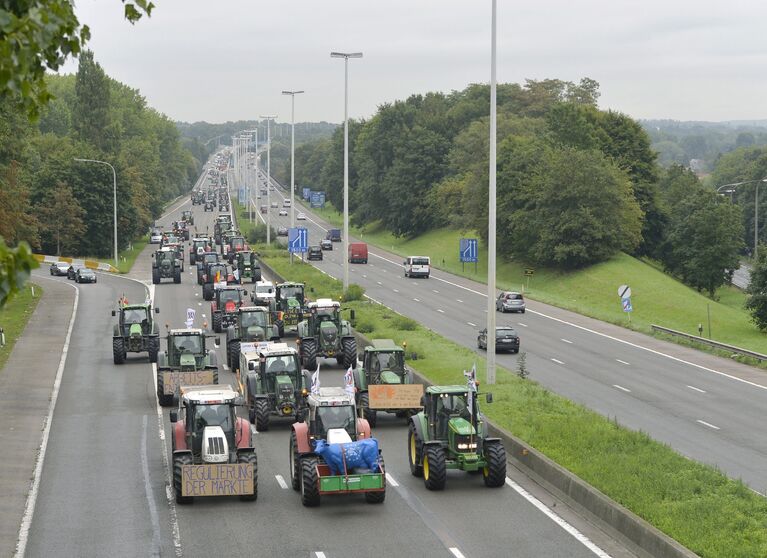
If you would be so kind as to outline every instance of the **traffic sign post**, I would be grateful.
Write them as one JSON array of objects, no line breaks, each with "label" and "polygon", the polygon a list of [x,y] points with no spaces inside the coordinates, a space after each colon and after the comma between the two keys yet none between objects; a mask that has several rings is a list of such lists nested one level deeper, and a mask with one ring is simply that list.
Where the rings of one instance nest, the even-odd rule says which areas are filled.
[{"label": "traffic sign post", "polygon": [[295,253],[305,253],[308,249],[308,230],[304,227],[293,227],[289,229],[288,240],[288,250],[291,255],[291,264],[292,262],[292,255]]},{"label": "traffic sign post", "polygon": [[631,322],[631,312],[633,312],[633,307],[630,299],[632,293],[631,288],[627,285],[621,285],[618,289],[618,294],[621,299],[623,312],[627,314],[629,323]]},{"label": "traffic sign post", "polygon": [[462,264],[462,270],[465,270],[465,263],[475,263],[475,273],[477,272],[478,252],[478,240],[475,238],[461,238],[459,244],[459,257]]},{"label": "traffic sign post", "polygon": [[526,277],[527,283],[526,289],[529,291],[530,278],[533,276],[534,272],[534,268],[526,268],[524,273]]}]

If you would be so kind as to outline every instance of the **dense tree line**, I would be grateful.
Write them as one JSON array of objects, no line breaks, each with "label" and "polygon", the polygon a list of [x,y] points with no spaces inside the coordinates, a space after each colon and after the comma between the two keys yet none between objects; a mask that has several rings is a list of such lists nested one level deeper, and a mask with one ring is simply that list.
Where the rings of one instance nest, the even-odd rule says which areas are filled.
[{"label": "dense tree line", "polygon": [[22,106],[7,102],[0,107],[0,235],[13,245],[22,240],[45,253],[107,257],[111,253],[113,218],[112,208],[113,184],[112,171],[105,165],[75,162],[75,158],[97,159],[111,163],[117,169],[118,237],[122,248],[135,238],[146,233],[148,227],[160,213],[165,202],[190,189],[199,171],[200,163],[183,145],[174,123],[148,106],[139,92],[110,78],[95,60],[92,53],[86,51],[80,57],[77,75],[46,76],[46,88],[54,97],[41,112],[38,122],[30,123]]}]

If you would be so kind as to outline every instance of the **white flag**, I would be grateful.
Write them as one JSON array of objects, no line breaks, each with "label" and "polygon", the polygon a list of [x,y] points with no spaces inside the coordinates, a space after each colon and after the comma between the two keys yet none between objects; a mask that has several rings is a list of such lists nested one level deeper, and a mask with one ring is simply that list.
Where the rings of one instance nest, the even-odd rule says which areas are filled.
[{"label": "white flag", "polygon": [[196,313],[195,309],[191,308],[187,308],[186,313],[186,318],[185,324],[187,328],[192,328],[193,326],[196,315]]},{"label": "white flag", "polygon": [[344,388],[347,393],[354,394],[355,392],[355,388],[354,384],[352,367],[350,366],[346,372],[344,378],[345,385]]},{"label": "white flag", "polygon": [[473,403],[474,395],[477,391],[476,384],[476,363],[475,363],[470,371],[464,371],[464,374],[467,378],[467,387],[468,391],[467,398],[467,407],[470,414],[473,414]]},{"label": "white flag", "polygon": [[319,394],[320,386],[320,380],[319,375],[320,369],[319,362],[316,371],[312,374],[311,381],[311,393],[316,395]]}]

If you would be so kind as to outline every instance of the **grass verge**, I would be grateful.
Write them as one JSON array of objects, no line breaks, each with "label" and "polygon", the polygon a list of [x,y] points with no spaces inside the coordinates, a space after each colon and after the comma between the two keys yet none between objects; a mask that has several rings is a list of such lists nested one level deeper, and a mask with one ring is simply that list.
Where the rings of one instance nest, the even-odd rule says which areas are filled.
[{"label": "grass verge", "polygon": [[[704,558],[743,558],[767,555],[767,499],[757,495],[741,482],[729,479],[714,468],[688,459],[643,433],[633,431],[545,389],[534,381],[521,379],[511,371],[499,368],[497,382],[493,387],[495,403],[482,408],[493,422],[511,432]],[[486,362],[472,351],[448,340],[383,306],[367,301],[352,301],[344,304],[344,309],[355,309],[357,330],[372,338],[393,338],[398,344],[407,340],[409,353],[416,352],[419,358],[408,363],[436,384],[464,383],[462,372],[476,362],[482,379]],[[265,262],[286,278],[306,283],[312,298],[329,297],[338,299],[343,289],[340,282],[301,262],[290,264],[283,251],[260,247]]]},{"label": "grass verge", "polygon": [[23,287],[21,292],[14,296],[0,311],[0,327],[3,328],[5,336],[5,346],[0,347],[0,370],[3,369],[17,340],[23,332],[29,319],[34,311],[43,293],[43,289],[37,284],[29,283]]}]

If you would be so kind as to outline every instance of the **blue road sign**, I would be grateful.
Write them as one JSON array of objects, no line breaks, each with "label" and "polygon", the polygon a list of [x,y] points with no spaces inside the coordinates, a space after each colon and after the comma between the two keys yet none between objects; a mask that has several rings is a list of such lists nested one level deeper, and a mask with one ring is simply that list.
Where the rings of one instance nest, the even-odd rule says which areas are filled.
[{"label": "blue road sign", "polygon": [[308,187],[303,187],[303,189],[302,196],[305,201],[309,201],[310,199],[311,193],[311,189]]},{"label": "blue road sign", "polygon": [[478,263],[478,243],[477,239],[461,238],[459,249],[460,261],[466,263]]},{"label": "blue road sign", "polygon": [[622,298],[622,303],[623,311],[627,313],[633,312],[633,308],[630,297],[624,297],[626,298]]},{"label": "blue road sign", "polygon": [[305,253],[308,249],[308,230],[304,227],[294,227],[289,229],[288,240],[288,251],[291,253]]},{"label": "blue road sign", "polygon": [[310,198],[310,207],[315,208],[320,208],[324,207],[325,203],[325,191],[311,191]]}]

